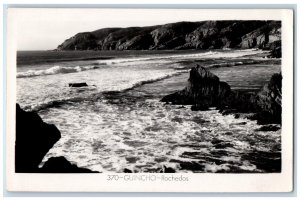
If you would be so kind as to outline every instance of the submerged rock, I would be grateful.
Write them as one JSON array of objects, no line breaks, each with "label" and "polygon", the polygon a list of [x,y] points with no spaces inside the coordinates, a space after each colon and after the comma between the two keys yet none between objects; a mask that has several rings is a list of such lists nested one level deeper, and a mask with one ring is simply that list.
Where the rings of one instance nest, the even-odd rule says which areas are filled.
[{"label": "submerged rock", "polygon": [[88,86],[87,83],[83,82],[85,83],[69,83],[69,87],[83,87]]},{"label": "submerged rock", "polygon": [[41,169],[38,167],[44,157],[47,153],[53,146],[61,137],[60,131],[56,127],[55,125],[45,123],[37,113],[33,112],[26,112],[20,108],[19,103],[16,106],[16,130],[15,153],[15,172],[18,173],[40,173],[38,172],[65,173],[70,172],[74,173],[79,172],[86,173],[93,172],[89,170],[84,168],[79,168],[75,165],[73,165],[63,157],[58,157],[50,158]]},{"label": "submerged rock", "polygon": [[282,127],[280,127],[276,125],[265,125],[260,128],[256,130],[258,131],[276,131],[280,129]]},{"label": "submerged rock", "polygon": [[197,65],[197,67],[191,68],[190,75],[187,86],[181,91],[165,96],[161,101],[164,102],[169,102],[173,104],[187,104],[196,105],[192,108],[195,110],[200,109],[202,110],[207,108],[216,106],[220,105],[221,101],[226,98],[231,94],[231,90],[229,85],[225,82],[221,82],[217,76],[207,70],[203,67]]}]

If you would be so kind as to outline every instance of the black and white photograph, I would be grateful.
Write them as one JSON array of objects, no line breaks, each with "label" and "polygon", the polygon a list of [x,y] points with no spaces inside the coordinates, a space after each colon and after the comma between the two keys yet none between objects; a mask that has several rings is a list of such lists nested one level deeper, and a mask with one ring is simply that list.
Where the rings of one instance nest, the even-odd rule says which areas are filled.
[{"label": "black and white photograph", "polygon": [[[293,97],[284,97],[283,80],[294,79],[283,71],[293,66],[283,66],[282,59],[284,52],[283,21],[274,15],[262,17],[256,16],[246,20],[239,11],[233,18],[221,13],[216,17],[217,10],[211,15],[195,9],[182,14],[177,10],[148,10],[96,9],[68,10],[51,8],[44,11],[40,9],[23,10],[25,18],[19,20],[17,24],[15,63],[15,128],[13,166],[15,174],[31,173],[35,175],[78,174],[82,175],[156,173],[172,173],[183,175],[191,173],[198,175],[250,175],[283,173],[283,99]],[[293,133],[286,132],[291,138]]]}]

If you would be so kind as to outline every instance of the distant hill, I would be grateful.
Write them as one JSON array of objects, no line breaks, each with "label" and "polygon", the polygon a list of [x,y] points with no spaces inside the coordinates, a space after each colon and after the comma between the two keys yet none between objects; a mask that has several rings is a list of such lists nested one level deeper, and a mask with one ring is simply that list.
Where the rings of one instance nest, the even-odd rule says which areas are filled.
[{"label": "distant hill", "polygon": [[105,28],[90,32],[79,33],[65,41],[57,47],[57,50],[171,50],[194,49],[211,49],[234,48],[242,48],[240,49],[255,48],[269,49],[276,44],[281,44],[281,21],[202,21],[200,22],[180,22],[154,26],[142,27],[114,28]]}]

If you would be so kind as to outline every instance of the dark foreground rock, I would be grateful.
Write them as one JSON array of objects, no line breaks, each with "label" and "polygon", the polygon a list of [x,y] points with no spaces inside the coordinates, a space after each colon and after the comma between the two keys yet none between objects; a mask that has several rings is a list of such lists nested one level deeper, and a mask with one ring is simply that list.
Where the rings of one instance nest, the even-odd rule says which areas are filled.
[{"label": "dark foreground rock", "polygon": [[[257,95],[257,104],[260,110],[258,113],[258,119],[259,123],[261,122],[262,124],[269,123],[281,123],[281,119],[282,107],[281,103],[282,97],[282,75],[277,73],[272,76],[270,80]],[[261,116],[265,118],[263,118],[259,117]]]},{"label": "dark foreground rock", "polygon": [[40,170],[40,172],[47,173],[97,173],[96,171],[92,171],[86,168],[82,168],[75,166],[77,165],[71,164],[65,157],[59,156],[61,157],[52,157],[48,159]]},{"label": "dark foreground rock", "polygon": [[282,56],[281,40],[277,41],[276,41],[270,44],[270,47],[268,49],[272,50],[271,51],[269,56],[267,57],[272,58],[281,58]]},{"label": "dark foreground rock", "polygon": [[83,87],[88,86],[87,83],[83,82],[85,83],[69,83],[69,87]]},{"label": "dark foreground rock", "polygon": [[55,125],[45,123],[37,113],[33,112],[27,112],[21,109],[17,103],[16,108],[16,130],[15,153],[15,173],[36,173],[40,172],[65,173],[66,171],[75,172],[88,172],[88,170],[84,169],[71,164],[67,160],[62,157],[54,158],[50,158],[45,164],[45,168],[40,168],[38,167],[44,157],[47,153],[60,138],[61,136],[60,132]]},{"label": "dark foreground rock", "polygon": [[[197,65],[197,67],[192,68],[190,72],[190,76],[186,87],[182,90],[166,96],[161,101],[163,102],[184,105],[192,105],[191,109],[194,111],[204,110],[208,110],[209,107],[217,107],[221,113],[225,115],[232,114],[236,114],[237,118],[243,116],[255,120],[257,120],[258,124],[281,124],[281,86],[282,78],[281,74],[274,74],[266,85],[257,93],[250,92],[232,91],[227,83],[220,81],[218,77],[210,72],[206,69]],[[243,113],[247,113],[252,115],[243,115]]]},{"label": "dark foreground rock", "polygon": [[166,167],[164,164],[163,168],[158,172],[161,173],[176,173],[176,170],[170,167]]},{"label": "dark foreground rock", "polygon": [[61,137],[60,132],[54,125],[48,124],[42,121],[42,120],[38,114],[33,112],[27,112],[21,109],[17,103],[16,112],[16,132],[15,155],[15,172],[37,172],[38,166],[46,154],[52,147]]},{"label": "dark foreground rock", "polygon": [[129,169],[125,168],[123,172],[126,173],[133,173],[133,171]]},{"label": "dark foreground rock", "polygon": [[[263,88],[257,93],[248,93],[238,92],[234,91],[229,97],[222,102],[223,106],[221,110],[222,114],[235,114],[236,117],[245,117],[253,120],[257,120],[257,124],[281,124],[282,120],[281,118],[282,112],[282,107],[281,103],[282,95],[282,76],[279,72],[275,74],[273,74],[269,82],[263,86]],[[250,115],[243,115],[243,113],[252,114]]]}]

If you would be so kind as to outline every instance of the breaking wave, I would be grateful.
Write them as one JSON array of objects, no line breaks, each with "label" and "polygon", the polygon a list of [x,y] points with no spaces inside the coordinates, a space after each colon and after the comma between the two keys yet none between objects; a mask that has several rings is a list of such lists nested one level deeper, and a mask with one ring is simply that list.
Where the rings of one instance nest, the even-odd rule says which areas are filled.
[{"label": "breaking wave", "polygon": [[218,54],[218,52],[212,51],[207,51],[209,52],[190,54],[185,54],[169,55],[145,57],[131,58],[123,58],[107,60],[103,61],[104,60],[99,61],[99,64],[102,65],[110,65],[128,63],[133,62],[148,61],[155,60],[155,61],[163,59],[173,59],[180,58],[178,59],[193,58],[198,58],[198,57],[211,55]]},{"label": "breaking wave", "polygon": [[21,72],[17,73],[17,78],[24,78],[31,77],[48,75],[61,74],[72,73],[84,71],[89,70],[97,69],[100,67],[98,66],[83,66],[69,67],[56,66],[43,70],[30,70],[25,72]]},{"label": "breaking wave", "polygon": [[208,65],[207,68],[214,68],[225,67],[229,67],[241,65],[254,64],[260,63],[258,61],[248,60],[250,61],[245,61],[231,62],[227,62],[215,64]]},{"label": "breaking wave", "polygon": [[128,63],[134,62],[147,61],[151,61],[153,60],[157,62],[157,61],[165,59],[179,59],[186,60],[184,59],[203,58],[227,58],[232,57],[232,58],[244,56],[252,55],[260,53],[263,53],[264,51],[257,49],[246,49],[244,50],[237,50],[233,52],[233,51],[226,50],[220,51],[210,51],[201,53],[187,54],[182,54],[157,56],[145,57],[131,58],[127,58],[109,59],[104,61],[102,60],[97,63],[100,65],[112,65]]}]

